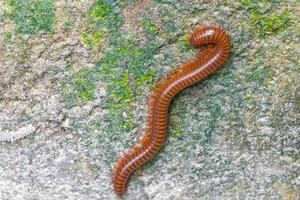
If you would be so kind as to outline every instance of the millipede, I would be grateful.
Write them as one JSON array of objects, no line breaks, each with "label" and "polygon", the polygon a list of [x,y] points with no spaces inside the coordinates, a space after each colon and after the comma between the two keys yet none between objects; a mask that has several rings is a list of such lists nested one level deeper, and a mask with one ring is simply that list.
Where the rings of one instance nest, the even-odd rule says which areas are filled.
[{"label": "millipede", "polygon": [[179,67],[169,72],[166,77],[156,83],[156,87],[152,90],[148,104],[147,129],[143,137],[139,140],[138,144],[133,146],[132,149],[122,155],[116,162],[113,171],[113,175],[112,179],[114,190],[117,196],[122,196],[126,193],[130,176],[134,171],[157,154],[165,142],[167,135],[169,106],[172,99],[175,95],[184,89],[200,81],[215,71],[225,62],[229,55],[230,43],[229,35],[224,29],[217,25],[209,24],[204,24],[196,29],[189,37],[189,43],[195,47],[202,47],[196,56]]}]

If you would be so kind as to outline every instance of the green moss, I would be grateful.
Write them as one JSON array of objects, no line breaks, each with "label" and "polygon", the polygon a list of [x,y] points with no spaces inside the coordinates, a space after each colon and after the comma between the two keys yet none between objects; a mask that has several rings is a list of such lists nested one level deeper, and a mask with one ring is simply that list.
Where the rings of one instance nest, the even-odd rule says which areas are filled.
[{"label": "green moss", "polygon": [[249,14],[249,21],[253,32],[256,36],[261,37],[267,37],[265,36],[276,34],[282,31],[291,24],[293,20],[293,16],[290,10],[286,9],[280,11],[280,6],[282,6],[282,2],[275,0],[276,1],[266,0],[261,1],[255,0],[252,1],[248,0],[239,0],[238,3],[240,9],[246,9]]},{"label": "green moss", "polygon": [[177,42],[177,43],[179,46],[180,51],[183,52],[187,51],[193,48],[191,44],[189,42],[189,37],[188,35],[184,35],[182,36],[181,36]]},{"label": "green moss", "polygon": [[52,0],[6,0],[7,4],[11,6],[11,10],[8,14],[9,18],[15,22],[16,26],[16,30],[18,33],[29,34],[33,34],[38,32],[42,30],[47,31],[51,31],[54,19],[54,5]]},{"label": "green moss", "polygon": [[89,19],[95,21],[107,21],[107,19],[112,11],[112,7],[101,0],[97,0],[93,5],[89,11]]},{"label": "green moss", "polygon": [[140,22],[143,27],[145,31],[148,35],[153,36],[158,34],[158,29],[157,27],[149,18],[145,17],[141,19]]},{"label": "green moss", "polygon": [[[103,65],[101,70],[98,69],[82,70],[72,75],[66,77],[62,83],[61,90],[63,95],[65,99],[65,102],[68,107],[82,103],[93,98],[94,86],[94,81],[97,79],[101,79],[105,81],[110,80],[112,84],[119,85],[120,77],[112,80],[110,76],[116,73],[116,66],[109,64],[113,64],[113,59],[115,58],[110,59],[108,54],[108,57],[101,60],[98,64],[102,63]],[[88,45],[93,47],[97,47],[104,37],[103,33],[99,30],[106,26],[111,32],[115,33],[122,21],[122,16],[117,12],[119,8],[114,1],[96,0],[94,4],[90,8],[88,11],[88,23],[86,29],[81,34],[84,42]],[[124,84],[116,89],[111,89],[109,95],[113,99],[121,93],[117,91],[124,89]],[[113,101],[108,107],[113,107]]]},{"label": "green moss", "polygon": [[144,83],[145,84],[148,85],[152,87],[155,86],[152,83],[152,77],[154,76],[155,72],[155,70],[154,69],[150,69],[148,70],[144,73],[135,79],[135,82],[138,87],[142,87]]},{"label": "green moss", "polygon": [[261,82],[265,79],[267,75],[267,71],[265,66],[260,66],[262,67],[254,67],[251,72],[251,74],[250,74],[253,81],[257,81]]},{"label": "green moss", "polygon": [[[132,113],[128,113],[128,114],[125,119],[121,120],[120,124],[121,126],[124,130],[130,130],[134,128],[134,118]],[[129,145],[128,148],[130,148],[130,144],[127,145]]]},{"label": "green moss", "polygon": [[172,128],[171,127],[168,134],[172,137],[179,138],[181,138],[183,134],[183,130],[182,126],[178,125],[176,127]]},{"label": "green moss", "polygon": [[263,14],[254,9],[253,9],[250,14],[250,19],[252,23],[257,29],[258,33],[262,36],[274,34],[278,32],[283,30],[284,27],[290,23],[293,18],[291,12],[287,9],[281,12],[282,13],[272,12],[267,14]]},{"label": "green moss", "polygon": [[240,0],[238,2],[240,7],[241,6],[246,6],[247,7],[251,5],[252,0]]},{"label": "green moss", "polygon": [[[153,74],[156,72],[150,66],[151,60],[157,47],[157,44],[147,44],[143,47],[141,47],[129,38],[126,38],[122,36],[118,36],[117,38],[110,38],[110,40],[114,40],[111,50],[105,52],[103,58],[99,60],[96,67],[98,76],[105,84],[108,97],[108,109],[118,118],[124,114],[128,116],[132,113],[130,106],[135,101],[137,94],[142,88],[146,88],[151,86]],[[128,125],[126,128],[132,127],[131,121],[129,124],[127,116],[119,120],[122,127]]]},{"label": "green moss", "polygon": [[88,45],[91,46],[95,46],[99,45],[99,44],[103,39],[104,36],[103,35],[101,32],[93,32],[90,34],[86,32],[82,32],[81,34],[84,42]]},{"label": "green moss", "polygon": [[82,69],[75,73],[71,75],[64,78],[60,86],[60,91],[64,99],[66,106],[69,108],[75,105],[77,105],[87,101],[93,99],[94,95],[94,80],[95,82],[94,74],[92,70],[87,68],[82,68]]},{"label": "green moss", "polygon": [[[64,97],[67,108],[82,103],[93,98],[94,86],[94,81],[100,81],[103,83],[107,93],[107,101],[106,106],[110,113],[108,121],[114,124],[113,129],[119,129],[128,131],[134,127],[134,118],[132,110],[132,105],[136,100],[138,93],[144,90],[152,85],[152,78],[155,73],[154,69],[151,65],[153,56],[161,44],[157,40],[153,40],[142,46],[138,44],[126,34],[120,34],[118,30],[123,21],[123,17],[121,14],[122,7],[132,1],[113,1],[97,0],[91,7],[88,12],[88,23],[86,29],[82,32],[82,36],[85,43],[91,46],[97,46],[104,38],[108,41],[109,47],[103,53],[103,57],[99,59],[93,69],[83,69],[66,77],[61,84],[61,92]],[[105,37],[100,30],[107,30],[109,34]],[[149,31],[155,31],[151,24]]]},{"label": "green moss", "polygon": [[[127,4],[131,3],[131,0],[124,0],[120,1],[110,0],[96,0],[94,4],[90,8],[88,11],[88,21],[87,25],[84,30],[81,34],[84,42],[91,47],[95,48],[99,51],[103,40],[108,38],[108,40],[113,40],[109,42],[114,44],[114,38],[118,38],[119,36],[118,30],[123,21],[123,17],[120,13],[121,9]],[[106,36],[106,32],[110,34]]]},{"label": "green moss", "polygon": [[251,8],[260,9],[258,8],[272,7],[276,6],[281,2],[285,2],[281,0],[238,0],[237,3],[240,8],[247,8],[247,9]]},{"label": "green moss", "polygon": [[109,108],[112,108],[118,106],[118,101],[123,101],[119,105],[123,105],[130,102],[132,100],[133,96],[133,91],[131,87],[129,86],[130,82],[129,77],[129,73],[127,72],[125,72],[115,79],[111,80],[111,83],[113,86],[109,92]]},{"label": "green moss", "polygon": [[122,15],[118,12],[120,12],[120,8],[117,3],[119,1],[109,0],[96,0],[94,4],[91,7],[88,12],[88,23],[93,25],[94,26],[106,26],[111,34],[114,34],[122,23],[123,19]]},{"label": "green moss", "polygon": [[[103,29],[107,29],[104,31],[110,33],[107,37],[110,43],[113,44],[115,39],[115,38],[119,38],[120,34],[119,36],[118,30],[119,28],[123,22],[123,17],[121,13],[122,8],[124,8],[124,7],[132,2],[132,0],[96,0],[94,4],[92,5],[88,11],[88,23],[85,32],[89,33],[89,37],[92,38],[92,42],[96,43],[100,41],[104,37],[103,33]],[[97,33],[98,35],[100,30],[101,34],[97,36]]]},{"label": "green moss", "polygon": [[4,35],[4,42],[9,43],[7,42],[11,42],[12,38],[12,33],[10,32],[5,32]]},{"label": "green moss", "polygon": [[[82,34],[83,39],[85,43],[92,46],[97,45],[105,38],[109,47],[103,50],[102,56],[96,63],[95,67],[88,73],[83,73],[80,79],[84,81],[77,81],[74,74],[65,78],[61,85],[61,90],[67,106],[74,105],[84,102],[88,99],[92,98],[92,91],[94,81],[100,81],[105,88],[107,96],[105,105],[109,113],[105,118],[106,124],[101,127],[109,132],[114,131],[115,134],[127,132],[134,128],[136,119],[133,113],[138,99],[145,90],[153,86],[153,77],[156,73],[155,60],[152,58],[161,46],[163,42],[160,37],[152,37],[158,34],[158,27],[147,18],[142,18],[140,21],[146,32],[152,39],[147,42],[143,45],[138,44],[134,39],[134,35],[124,32],[120,33],[119,29],[123,22],[123,17],[121,13],[123,7],[131,1],[113,1],[97,0],[91,7],[88,12],[88,23]],[[87,95],[81,93],[75,88],[82,88],[82,86],[76,87],[77,83],[80,85],[87,85]],[[181,133],[181,127],[177,127],[174,131],[175,137],[180,137]],[[128,142],[124,141],[125,144],[132,145]],[[89,124],[94,128],[99,129],[93,125]],[[99,140],[95,142],[99,145]]]}]

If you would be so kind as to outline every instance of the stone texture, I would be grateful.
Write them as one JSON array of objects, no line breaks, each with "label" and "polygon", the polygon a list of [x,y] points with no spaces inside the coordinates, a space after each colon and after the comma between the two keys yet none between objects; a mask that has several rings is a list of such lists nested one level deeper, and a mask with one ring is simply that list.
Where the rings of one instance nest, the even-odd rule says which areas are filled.
[{"label": "stone texture", "polygon": [[[185,34],[191,33],[195,26],[205,21],[222,25],[230,32],[233,44],[230,59],[222,69],[204,81],[180,93],[173,101],[170,110],[170,136],[159,155],[132,176],[127,196],[123,199],[153,199],[158,200],[181,199],[286,199],[293,200],[300,199],[300,134],[299,29],[300,9],[298,3],[292,0],[269,3],[263,0],[264,8],[260,8],[256,0],[252,6],[247,5],[247,1],[211,1],[145,0],[126,4],[119,12],[124,18],[119,30],[122,35],[129,35],[141,46],[152,40],[160,41],[160,45],[154,53],[151,65],[157,70],[153,76],[155,80],[162,76],[170,69],[182,63],[195,54],[195,50],[185,46],[183,38]],[[93,70],[97,68],[95,63],[102,57],[105,50],[110,51],[113,44],[108,43],[107,28],[101,27],[106,35],[96,47],[85,43],[81,32],[93,30],[88,19],[89,8],[95,2],[86,0],[74,1],[55,0],[55,20],[52,31],[28,35],[15,32],[15,24],[5,14],[10,8],[4,0],[0,1],[0,199],[28,200],[39,199],[47,200],[76,199],[116,199],[111,186],[111,169],[118,154],[130,148],[145,130],[146,103],[151,85],[145,84],[137,88],[138,94],[119,116],[114,116],[107,103],[110,93],[105,79],[95,81],[93,98],[87,98],[77,105],[67,106],[60,90],[64,78],[74,74],[84,67]],[[279,11],[286,8],[293,14],[293,22],[284,26],[282,30],[265,34],[269,27],[262,28],[249,19],[249,10],[262,13],[261,21],[267,22],[265,15],[274,11],[273,6]],[[156,36],[148,36],[140,22],[143,17],[149,19],[157,27]],[[119,128],[119,117],[129,119],[132,115],[133,126],[128,129]],[[263,9],[270,9],[263,13]]]}]

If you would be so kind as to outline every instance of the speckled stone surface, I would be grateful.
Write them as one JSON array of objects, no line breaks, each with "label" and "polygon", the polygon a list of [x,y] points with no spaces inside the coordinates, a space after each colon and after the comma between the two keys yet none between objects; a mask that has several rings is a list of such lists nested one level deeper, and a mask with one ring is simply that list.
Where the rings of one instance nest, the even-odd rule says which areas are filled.
[{"label": "speckled stone surface", "polygon": [[116,199],[111,184],[112,167],[118,155],[130,148],[143,134],[145,129],[146,107],[148,96],[153,84],[169,70],[192,58],[197,51],[187,44],[187,38],[197,25],[204,23],[216,23],[224,27],[231,34],[232,46],[230,58],[222,68],[205,80],[181,92],[171,103],[169,136],[164,147],[156,157],[136,172],[131,179],[127,194],[124,199],[148,200],[253,199],[274,199],[295,200],[300,199],[300,47],[299,43],[300,29],[300,5],[296,0],[274,1],[223,0],[219,1],[195,0],[145,0],[141,1],[83,0],[0,0],[0,200],[86,200]]}]

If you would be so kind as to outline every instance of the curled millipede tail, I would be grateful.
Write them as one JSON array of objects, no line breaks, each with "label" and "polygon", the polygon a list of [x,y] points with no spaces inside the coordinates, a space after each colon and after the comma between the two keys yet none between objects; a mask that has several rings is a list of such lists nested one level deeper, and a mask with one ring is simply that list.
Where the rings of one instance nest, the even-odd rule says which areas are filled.
[{"label": "curled millipede tail", "polygon": [[117,160],[113,171],[113,175],[112,179],[115,192],[118,196],[122,196],[126,192],[129,178],[132,173],[138,168],[153,157],[163,145],[167,135],[168,119],[168,113],[169,105],[172,99],[177,93],[190,86],[198,82],[212,73],[222,65],[229,56],[230,42],[228,34],[220,26],[205,24],[192,33],[189,39],[190,44],[196,47],[204,46],[202,48],[194,59],[188,61],[176,69],[170,72],[165,79],[163,79],[156,84],[156,88],[152,92],[148,105],[147,129],[144,137],[140,140],[138,145],[132,147],[132,149],[123,155]]}]

